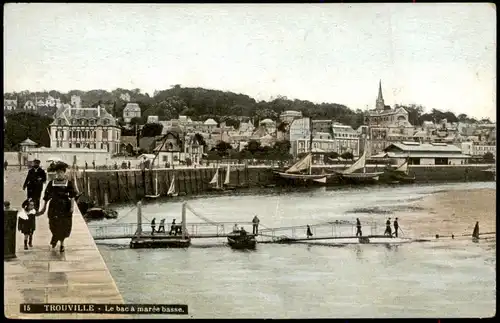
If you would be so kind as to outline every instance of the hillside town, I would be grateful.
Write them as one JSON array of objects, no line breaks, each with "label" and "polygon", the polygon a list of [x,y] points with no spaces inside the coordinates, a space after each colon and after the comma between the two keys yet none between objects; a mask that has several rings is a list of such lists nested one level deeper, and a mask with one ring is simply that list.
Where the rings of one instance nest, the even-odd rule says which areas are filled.
[{"label": "hillside town", "polygon": [[[10,165],[19,159],[23,165],[34,159],[46,160],[54,156],[68,159],[77,165],[112,166],[126,160],[155,158],[158,167],[169,167],[175,165],[201,165],[211,152],[223,150],[242,152],[254,141],[262,149],[275,147],[277,143],[287,142],[290,156],[293,160],[310,151],[316,156],[315,163],[323,164],[329,162],[327,156],[343,159],[355,159],[365,152],[374,159],[386,157],[387,148],[394,144],[398,144],[402,154],[411,154],[411,164],[466,164],[470,158],[496,158],[496,123],[450,122],[446,119],[424,122],[419,125],[411,124],[408,112],[403,107],[386,105],[383,95],[382,86],[380,82],[374,108],[366,110],[364,124],[355,129],[350,126],[328,119],[323,120],[306,118],[301,111],[285,110],[275,119],[266,118],[255,121],[250,118],[243,118],[237,127],[210,118],[200,121],[194,120],[183,114],[174,119],[161,120],[160,116],[148,115],[144,124],[133,122],[141,119],[141,106],[132,101],[128,93],[121,94],[121,98],[127,102],[121,115],[113,115],[101,104],[85,105],[79,96],[73,95],[68,103],[51,96],[34,98],[25,102],[21,107],[17,107],[17,100],[4,99],[4,112],[23,111],[35,111],[48,108],[54,109],[53,121],[48,130],[50,137],[50,147],[41,147],[36,138],[27,138],[19,144],[19,152],[10,152]],[[415,143],[421,144],[415,149]]]}]

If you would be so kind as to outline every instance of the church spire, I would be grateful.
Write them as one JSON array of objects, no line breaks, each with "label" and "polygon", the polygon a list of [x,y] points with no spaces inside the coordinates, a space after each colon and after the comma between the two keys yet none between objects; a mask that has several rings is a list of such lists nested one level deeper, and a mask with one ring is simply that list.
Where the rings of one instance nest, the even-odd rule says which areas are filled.
[{"label": "church spire", "polygon": [[381,80],[379,80],[379,87],[378,96],[376,102],[376,109],[379,110],[384,110],[385,105],[382,93],[381,82]]}]

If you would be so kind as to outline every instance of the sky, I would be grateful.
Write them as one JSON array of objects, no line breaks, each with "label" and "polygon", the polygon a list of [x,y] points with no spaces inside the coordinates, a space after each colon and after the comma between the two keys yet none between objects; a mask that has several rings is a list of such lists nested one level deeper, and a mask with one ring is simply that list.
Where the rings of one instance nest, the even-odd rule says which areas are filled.
[{"label": "sky", "polygon": [[394,4],[164,4],[23,4],[9,3],[4,6],[4,92],[55,90],[65,92],[75,89],[86,91],[93,89],[137,88],[152,95],[154,91],[167,89],[176,84],[186,87],[200,87],[246,94],[258,100],[268,100],[279,95],[294,99],[344,104],[352,109],[374,109],[380,79],[386,104],[421,104],[428,111],[436,109],[496,120],[496,7],[487,3],[467,4],[421,3]]}]

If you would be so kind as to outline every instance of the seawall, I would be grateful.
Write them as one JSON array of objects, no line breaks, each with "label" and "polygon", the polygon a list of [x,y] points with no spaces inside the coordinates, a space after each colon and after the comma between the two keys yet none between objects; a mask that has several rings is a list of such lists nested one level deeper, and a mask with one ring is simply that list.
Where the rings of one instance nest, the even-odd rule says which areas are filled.
[{"label": "seawall", "polygon": [[[211,186],[210,182],[218,169],[212,167],[183,168],[169,169],[163,168],[143,171],[131,169],[107,170],[90,170],[78,172],[76,176],[78,189],[98,205],[102,206],[110,203],[136,201],[148,195],[155,195],[166,196],[171,182],[175,179],[175,189],[181,195],[195,195],[209,192]],[[432,183],[482,181],[493,181],[493,173],[483,171],[493,166],[492,165],[460,165],[426,166],[416,165],[410,167],[410,173],[415,175],[415,183]],[[256,188],[278,183],[273,170],[277,170],[267,166],[257,166],[231,165],[230,172],[230,186]],[[331,166],[317,166],[313,167],[313,173],[331,172],[346,167],[342,165],[333,165]],[[226,165],[221,165],[219,169],[219,184],[224,181],[227,169]],[[369,164],[366,171],[380,171],[383,169]],[[380,181],[384,182],[383,174]]]}]

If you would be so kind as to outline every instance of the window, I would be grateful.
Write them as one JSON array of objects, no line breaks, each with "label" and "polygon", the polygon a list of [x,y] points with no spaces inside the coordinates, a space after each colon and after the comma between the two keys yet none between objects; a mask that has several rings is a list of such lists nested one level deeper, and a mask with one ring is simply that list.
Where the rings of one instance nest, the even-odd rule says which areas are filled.
[{"label": "window", "polygon": [[167,162],[167,157],[165,154],[163,157],[162,155],[162,160],[163,162]]},{"label": "window", "polygon": [[448,158],[435,158],[435,165],[448,165]]},{"label": "window", "polygon": [[407,164],[412,165],[420,165],[420,158],[409,158],[409,163]]},{"label": "window", "polygon": [[69,143],[69,148],[72,148],[72,143]]},{"label": "window", "polygon": [[76,143],[76,148],[80,148],[80,143]]},{"label": "window", "polygon": [[63,125],[63,120],[61,119],[58,120],[58,125]]},{"label": "window", "polygon": [[103,121],[103,125],[108,125],[109,122],[108,119],[104,119]]}]

